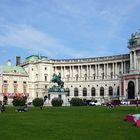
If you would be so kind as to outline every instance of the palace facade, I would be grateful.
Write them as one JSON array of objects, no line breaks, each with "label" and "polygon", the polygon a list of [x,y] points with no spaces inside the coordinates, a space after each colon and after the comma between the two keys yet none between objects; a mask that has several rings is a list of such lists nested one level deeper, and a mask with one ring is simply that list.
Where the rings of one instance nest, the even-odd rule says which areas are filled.
[{"label": "palace facade", "polygon": [[99,98],[103,99],[109,99],[115,97],[122,99],[134,99],[139,98],[140,94],[140,33],[136,33],[131,35],[128,43],[129,53],[127,54],[110,56],[102,57],[89,58],[73,59],[59,59],[61,60],[54,59],[50,59],[44,56],[33,55],[26,58],[24,62],[18,66],[24,69],[26,73],[24,76],[22,75],[23,80],[21,81],[26,81],[27,87],[26,93],[29,93],[28,99],[31,100],[36,97],[41,97],[48,96],[48,89],[52,86],[51,79],[54,73],[58,74],[61,73],[61,77],[64,82],[64,87],[67,92],[67,96],[69,99],[73,97],[79,97],[85,99]]}]

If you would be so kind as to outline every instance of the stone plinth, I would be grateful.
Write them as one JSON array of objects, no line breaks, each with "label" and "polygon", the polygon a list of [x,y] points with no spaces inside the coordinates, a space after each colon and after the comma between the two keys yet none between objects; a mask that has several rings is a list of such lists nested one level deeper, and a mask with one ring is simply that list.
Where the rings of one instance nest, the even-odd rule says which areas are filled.
[{"label": "stone plinth", "polygon": [[48,92],[48,97],[46,103],[47,101],[47,104],[51,106],[51,102],[53,98],[58,98],[58,97],[62,99],[63,101],[63,106],[69,106],[69,104],[67,96],[67,92]]}]

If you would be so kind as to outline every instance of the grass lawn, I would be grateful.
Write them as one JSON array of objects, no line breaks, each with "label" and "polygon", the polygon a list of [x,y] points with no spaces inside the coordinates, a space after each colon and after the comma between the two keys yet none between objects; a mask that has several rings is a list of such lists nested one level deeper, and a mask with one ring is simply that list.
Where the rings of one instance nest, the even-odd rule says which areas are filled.
[{"label": "grass lawn", "polygon": [[3,140],[136,140],[140,139],[140,127],[135,127],[133,123],[123,121],[125,114],[130,113],[140,113],[140,107],[136,109],[135,107],[127,107],[129,106],[123,107],[114,108],[98,107],[88,107],[44,107],[42,111],[38,108],[31,107],[28,112],[16,112],[14,107],[8,107],[6,112],[0,114],[0,139]]}]

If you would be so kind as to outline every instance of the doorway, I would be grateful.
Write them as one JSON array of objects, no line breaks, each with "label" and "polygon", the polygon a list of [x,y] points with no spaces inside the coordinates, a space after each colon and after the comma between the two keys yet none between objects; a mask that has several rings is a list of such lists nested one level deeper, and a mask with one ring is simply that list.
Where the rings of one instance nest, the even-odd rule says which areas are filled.
[{"label": "doorway", "polygon": [[128,99],[135,99],[135,86],[134,82],[130,81],[128,84]]}]

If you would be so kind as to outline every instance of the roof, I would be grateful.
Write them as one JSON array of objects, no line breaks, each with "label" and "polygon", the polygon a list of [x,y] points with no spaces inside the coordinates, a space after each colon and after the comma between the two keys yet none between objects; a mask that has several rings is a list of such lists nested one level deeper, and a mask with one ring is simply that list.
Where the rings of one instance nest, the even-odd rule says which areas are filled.
[{"label": "roof", "polygon": [[2,70],[3,73],[8,73],[21,74],[27,74],[27,73],[24,68],[23,68],[19,66],[15,66],[11,64],[11,62],[6,63],[8,64],[2,65],[1,64]]}]

